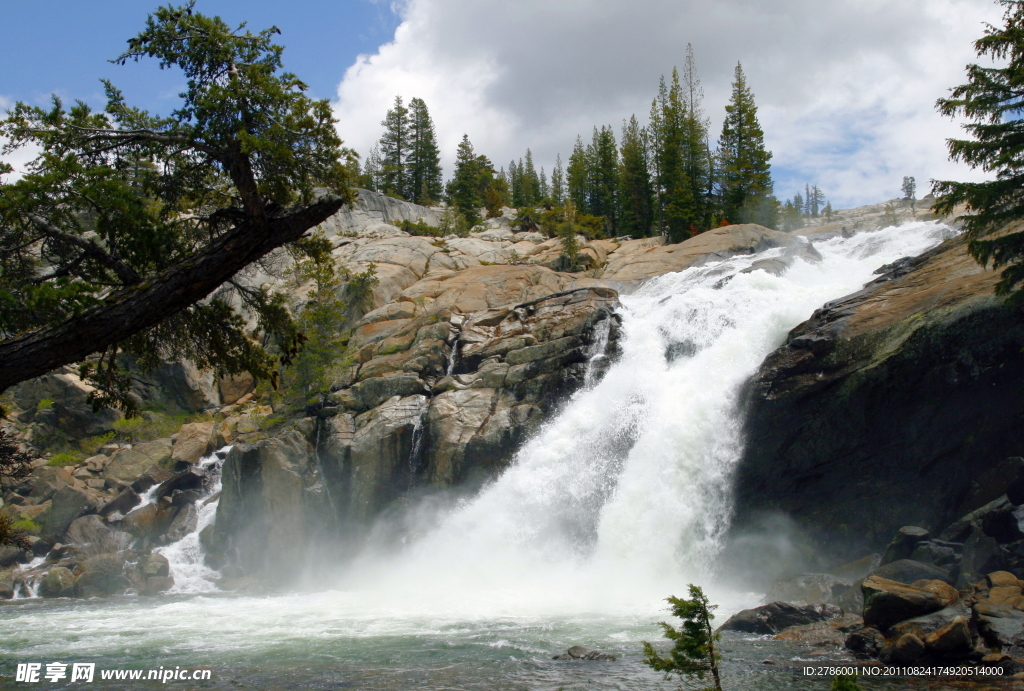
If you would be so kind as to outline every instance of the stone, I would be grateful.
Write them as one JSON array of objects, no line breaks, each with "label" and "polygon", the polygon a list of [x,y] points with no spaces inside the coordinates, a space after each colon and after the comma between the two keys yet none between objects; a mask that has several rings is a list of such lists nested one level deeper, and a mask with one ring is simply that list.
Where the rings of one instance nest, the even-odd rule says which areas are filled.
[{"label": "stone", "polygon": [[888,631],[890,637],[895,638],[907,633],[913,633],[923,640],[929,635],[947,626],[957,618],[971,618],[971,610],[966,602],[957,602],[937,611],[924,615],[903,620],[890,627]]},{"label": "stone", "polygon": [[84,560],[82,564],[83,572],[76,580],[74,586],[75,595],[81,598],[104,597],[123,593],[132,586],[124,574],[124,564],[123,560],[112,555],[98,555]]},{"label": "stone", "polygon": [[212,370],[201,370],[188,360],[180,360],[166,363],[145,375],[155,386],[165,399],[175,407],[191,412],[205,411],[219,407],[221,403],[217,384]]},{"label": "stone", "polygon": [[959,561],[959,556],[954,547],[934,541],[923,541],[916,544],[909,559],[916,561],[940,567],[947,567],[954,564]]},{"label": "stone", "polygon": [[153,596],[170,590],[175,584],[174,578],[169,576],[155,576],[147,578],[143,587],[139,593],[144,596]]},{"label": "stone", "polygon": [[121,523],[121,528],[138,538],[147,538],[151,540],[156,540],[164,535],[172,523],[175,517],[175,512],[168,497],[156,502],[143,506],[134,510],[125,516]]},{"label": "stone", "polygon": [[882,557],[881,566],[895,561],[910,558],[917,543],[930,539],[930,532],[926,529],[914,526],[904,526],[897,531]]},{"label": "stone", "polygon": [[104,517],[108,517],[117,514],[123,516],[127,514],[141,502],[141,497],[135,490],[130,487],[126,487],[118,494],[100,509],[99,514]]},{"label": "stone", "polygon": [[103,479],[114,479],[126,483],[131,483],[153,465],[160,466],[165,464],[171,460],[171,441],[165,438],[145,443],[137,444],[129,449],[123,449],[115,453],[102,472]]},{"label": "stone", "polygon": [[66,485],[54,495],[49,509],[39,516],[41,527],[41,537],[52,542],[60,539],[71,524],[78,517],[95,508],[90,497],[83,492]]},{"label": "stone", "polygon": [[198,519],[198,514],[193,504],[187,504],[178,511],[166,532],[166,538],[169,543],[177,542],[189,534],[196,530]]},{"label": "stone", "polygon": [[11,599],[14,597],[15,585],[15,579],[12,571],[8,570],[9,571],[0,571],[0,599]]},{"label": "stone", "polygon": [[600,661],[615,661],[616,657],[614,655],[586,648],[582,646],[573,646],[568,649],[566,653],[552,658],[556,660],[577,660]]},{"label": "stone", "polygon": [[42,597],[46,598],[65,597],[70,597],[74,596],[75,575],[68,568],[56,566],[47,571],[39,583],[38,594]]},{"label": "stone", "polygon": [[864,600],[863,617],[866,625],[875,626],[883,630],[903,620],[924,615],[942,609],[943,605],[941,599],[933,592],[876,576],[871,576],[861,584]]},{"label": "stone", "polygon": [[1024,612],[1005,605],[980,602],[973,605],[979,633],[985,638],[989,645],[1002,646],[1021,645],[1024,641]]},{"label": "stone", "polygon": [[184,470],[171,476],[160,484],[155,493],[155,498],[160,499],[172,495],[175,491],[194,490],[201,489],[206,479],[207,475],[203,469],[194,466],[190,466]]},{"label": "stone", "polygon": [[932,565],[914,561],[909,559],[901,559],[882,566],[872,571],[870,575],[885,579],[908,584],[921,580],[941,580],[951,585],[955,585],[948,571]]},{"label": "stone", "polygon": [[175,462],[193,464],[214,450],[213,434],[215,424],[212,420],[204,422],[188,423],[182,426],[177,438],[173,444],[171,458]]},{"label": "stone", "polygon": [[912,664],[922,657],[926,648],[925,644],[920,638],[913,634],[904,634],[892,643],[883,648],[879,657],[880,661],[886,664],[903,665]]},{"label": "stone", "polygon": [[0,568],[5,568],[17,563],[25,563],[29,560],[27,552],[13,545],[0,545]]},{"label": "stone", "polygon": [[950,604],[957,602],[960,598],[960,592],[955,588],[944,581],[924,579],[911,583],[912,586],[933,593],[938,597],[939,601],[944,607]]},{"label": "stone", "polygon": [[126,549],[133,540],[133,536],[125,532],[113,529],[96,514],[78,517],[70,525],[66,533],[68,541],[85,554],[94,554],[114,552]]},{"label": "stone", "polygon": [[802,625],[788,627],[779,632],[774,638],[774,640],[792,641],[818,647],[841,647],[850,633],[863,628],[863,618],[853,615],[844,615],[829,620]]},{"label": "stone", "polygon": [[963,554],[960,561],[959,568],[960,577],[957,586],[964,587],[979,580],[983,574],[1001,570],[1006,566],[1006,559],[996,540],[985,534],[981,528],[975,528],[964,543]]},{"label": "stone", "polygon": [[852,582],[865,577],[880,566],[881,560],[881,555],[875,553],[866,556],[832,570],[832,575],[842,580]]},{"label": "stone", "polygon": [[862,627],[851,632],[846,638],[844,643],[846,648],[851,651],[859,658],[877,658],[881,651],[885,645],[885,638],[878,629],[871,627]]},{"label": "stone", "polygon": [[167,577],[170,573],[169,563],[166,557],[161,554],[156,553],[152,553],[139,560],[139,565],[141,573],[147,578],[154,577]]},{"label": "stone", "polygon": [[[96,389],[83,382],[78,376],[67,371],[57,371],[22,383],[13,388],[15,400],[21,409],[34,412],[34,418],[45,417],[47,422],[75,439],[79,439],[101,435],[113,429],[113,423],[123,418],[122,413],[115,409],[107,408],[95,413],[89,397]],[[42,401],[50,401],[49,405],[41,411],[39,407]]]},{"label": "stone", "polygon": [[945,626],[926,636],[923,641],[930,652],[934,653],[945,659],[954,659],[963,658],[970,654],[973,649],[973,639],[968,624],[968,620],[962,616],[957,616]]},{"label": "stone", "polygon": [[769,604],[739,612],[728,619],[718,630],[763,634],[775,634],[786,628],[830,619],[842,615],[842,609],[832,605],[799,605],[783,602],[774,602]]},{"label": "stone", "polygon": [[130,484],[131,489],[140,494],[148,492],[154,485],[158,485],[163,483],[175,476],[174,472],[167,468],[154,465],[150,467]]},{"label": "stone", "polygon": [[252,375],[247,372],[243,372],[235,375],[224,375],[219,381],[219,387],[221,402],[224,405],[234,404],[245,395],[254,390],[255,386],[255,381]]}]

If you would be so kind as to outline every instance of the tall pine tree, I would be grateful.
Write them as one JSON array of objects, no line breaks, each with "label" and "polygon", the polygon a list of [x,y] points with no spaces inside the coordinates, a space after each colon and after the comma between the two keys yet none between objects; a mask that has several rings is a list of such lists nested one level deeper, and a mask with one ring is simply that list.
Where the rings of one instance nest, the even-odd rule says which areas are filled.
[{"label": "tall pine tree", "polygon": [[567,195],[569,200],[573,202],[577,210],[583,213],[590,213],[589,205],[590,189],[589,173],[590,167],[586,150],[579,135],[569,158],[567,170]]},{"label": "tall pine tree", "polygon": [[648,144],[646,131],[640,127],[635,115],[631,117],[628,123],[624,123],[621,141],[619,175],[619,194],[621,214],[619,232],[636,237],[642,237],[650,234],[653,220],[653,197],[649,170],[650,166]]},{"label": "tall pine tree", "polygon": [[551,178],[551,197],[553,202],[556,206],[560,206],[564,203],[566,194],[565,177],[560,154],[556,154],[556,159]]},{"label": "tall pine tree", "polygon": [[699,232],[710,228],[712,211],[711,199],[712,169],[712,158],[708,146],[710,120],[705,115],[703,109],[703,91],[697,73],[692,45],[688,44],[682,79],[682,99],[685,109],[681,142],[681,153],[682,163],[689,189],[687,197],[692,201],[692,210],[687,214],[691,220],[690,232]]},{"label": "tall pine tree", "polygon": [[614,134],[610,126],[602,126],[600,130],[594,128],[592,142],[588,149],[587,160],[589,164],[588,178],[590,182],[589,189],[588,214],[605,218],[605,231],[611,235],[617,231],[618,223],[617,197],[618,191],[618,157]]},{"label": "tall pine tree", "polygon": [[406,171],[406,159],[411,149],[410,134],[409,111],[403,104],[401,96],[396,96],[393,108],[389,110],[381,124],[385,129],[379,143],[381,164],[381,180],[379,192],[405,199],[408,194],[408,185]]},{"label": "tall pine tree", "polygon": [[656,222],[661,232],[667,235],[671,242],[678,242],[689,237],[698,220],[692,191],[693,187],[687,175],[685,153],[687,109],[679,79],[678,70],[673,69],[671,87],[667,86],[663,77],[660,82],[658,94],[652,106],[650,130],[654,144],[654,160],[656,201]]},{"label": "tall pine tree", "polygon": [[741,65],[737,63],[731,99],[726,111],[718,152],[719,164],[718,182],[720,202],[725,219],[731,222],[753,222],[773,227],[778,213],[776,200],[772,197],[773,185],[771,178],[769,161],[772,155],[764,146],[764,135],[757,118],[757,111],[753,95],[748,87]]},{"label": "tall pine tree", "polygon": [[404,196],[414,202],[421,204],[429,204],[439,200],[443,192],[442,174],[435,130],[425,102],[419,98],[413,98],[409,105],[409,135],[410,147],[406,162],[406,175],[407,185]]}]

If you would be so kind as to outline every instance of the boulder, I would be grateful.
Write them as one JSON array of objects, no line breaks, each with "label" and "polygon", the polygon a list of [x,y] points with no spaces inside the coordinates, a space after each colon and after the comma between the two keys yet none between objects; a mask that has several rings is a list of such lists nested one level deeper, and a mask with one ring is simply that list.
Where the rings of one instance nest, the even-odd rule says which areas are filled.
[{"label": "boulder", "polygon": [[13,391],[18,406],[24,410],[34,412],[34,418],[45,418],[46,423],[58,428],[74,439],[81,439],[103,434],[113,429],[113,423],[124,417],[117,409],[107,408],[98,412],[94,411],[89,397],[96,389],[85,383],[77,375],[63,371],[22,382]]},{"label": "boulder", "polygon": [[0,599],[12,599],[14,596],[14,589],[15,581],[13,571],[0,571]]},{"label": "boulder", "polygon": [[115,514],[124,516],[141,503],[141,497],[135,490],[130,487],[126,487],[116,496],[108,502],[100,509],[99,514],[104,517],[109,517]]},{"label": "boulder", "polygon": [[158,577],[167,577],[170,573],[169,563],[166,557],[161,554],[156,553],[152,553],[139,561],[139,567],[141,572],[145,578]]},{"label": "boulder", "polygon": [[864,601],[863,617],[866,625],[875,626],[883,630],[901,621],[931,613],[943,608],[942,599],[933,592],[876,576],[871,576],[861,584]]},{"label": "boulder", "polygon": [[112,479],[125,483],[131,483],[153,465],[160,466],[168,463],[171,459],[172,446],[169,437],[150,442],[138,444],[129,449],[123,449],[115,453],[108,464],[103,468],[102,475],[104,479]]},{"label": "boulder", "polygon": [[121,523],[121,528],[138,538],[147,538],[151,540],[155,540],[164,535],[174,519],[175,515],[168,497],[155,503],[151,503],[134,510],[125,516]]},{"label": "boulder", "polygon": [[962,553],[963,544],[945,542],[936,540],[918,542],[909,559],[939,567],[948,567],[958,562]]},{"label": "boulder", "polygon": [[174,474],[169,478],[161,483],[157,489],[155,495],[156,499],[161,499],[165,497],[169,497],[176,491],[196,490],[201,489],[206,478],[207,474],[204,470],[194,466],[190,466],[179,473]]},{"label": "boulder", "polygon": [[94,597],[104,597],[123,593],[132,586],[124,574],[124,563],[122,559],[112,555],[98,555],[84,560],[82,564],[83,572],[75,581],[74,590],[77,597],[85,598]]},{"label": "boulder", "polygon": [[910,558],[916,545],[920,542],[930,539],[930,532],[926,529],[914,526],[906,526],[899,529],[888,546],[881,560],[881,566],[895,561]]},{"label": "boulder", "polygon": [[70,597],[74,596],[75,576],[68,568],[56,566],[47,571],[39,583],[38,593],[43,598],[65,597]]},{"label": "boulder", "polygon": [[127,548],[133,540],[132,534],[113,529],[96,514],[78,517],[70,525],[66,532],[67,540],[76,546],[82,554],[95,554],[121,551]]},{"label": "boulder", "polygon": [[886,664],[901,665],[906,665],[914,663],[922,657],[926,648],[925,644],[920,638],[913,634],[905,634],[883,648],[879,656],[880,661]]},{"label": "boulder", "polygon": [[50,508],[41,514],[38,521],[41,525],[41,537],[51,542],[60,539],[74,520],[91,510],[95,510],[92,499],[83,491],[75,489],[70,486],[65,486],[53,496]]},{"label": "boulder", "polygon": [[166,540],[170,543],[177,542],[189,534],[196,530],[198,519],[198,514],[194,504],[186,504],[178,511],[166,532]]},{"label": "boulder", "polygon": [[718,630],[728,630],[759,634],[775,634],[789,627],[827,620],[842,615],[842,610],[838,607],[826,604],[818,605],[799,605],[783,602],[775,602],[739,612],[728,619]]},{"label": "boulder", "polygon": [[958,587],[965,588],[979,580],[983,574],[1003,570],[1006,566],[1006,558],[995,539],[984,533],[982,528],[976,527],[964,543],[963,552],[959,565],[959,578],[957,583]]},{"label": "boulder", "polygon": [[579,660],[602,661],[615,661],[616,657],[614,655],[586,648],[582,646],[572,646],[564,654],[553,657],[554,660]]},{"label": "boulder", "polygon": [[980,602],[974,605],[974,611],[979,633],[985,638],[989,645],[998,646],[1024,645],[1024,612],[1009,606],[984,602]]},{"label": "boulder", "polygon": [[845,639],[845,647],[852,652],[859,658],[877,658],[881,652],[885,645],[885,638],[879,630],[873,627],[862,627],[851,632]]},{"label": "boulder", "polygon": [[252,375],[246,371],[235,375],[224,375],[219,381],[219,387],[221,402],[224,405],[228,405],[233,404],[245,395],[254,390],[255,386],[255,381]]},{"label": "boulder", "polygon": [[214,450],[213,434],[215,423],[211,421],[183,424],[173,445],[171,459],[176,462],[192,464],[198,462],[201,458]]},{"label": "boulder", "polygon": [[907,559],[901,559],[882,566],[872,571],[870,575],[885,579],[907,584],[913,583],[920,580],[941,580],[951,585],[955,584],[948,571],[932,565]]},{"label": "boulder", "polygon": [[144,596],[153,596],[170,590],[174,585],[174,581],[173,577],[167,576],[156,576],[147,578],[143,587],[139,593]]},{"label": "boulder", "polygon": [[0,568],[5,568],[17,563],[26,563],[29,559],[29,553],[13,545],[0,545]]},{"label": "boulder", "polygon": [[175,473],[171,470],[167,468],[154,465],[145,470],[145,472],[132,482],[130,486],[133,490],[141,495],[149,490],[155,485],[161,484],[174,477]]},{"label": "boulder", "polygon": [[871,572],[878,568],[881,562],[881,556],[877,553],[866,556],[832,570],[832,575],[842,580],[852,582],[864,578]]},{"label": "boulder", "polygon": [[943,627],[926,636],[923,640],[929,651],[944,659],[954,659],[963,658],[970,654],[973,649],[973,639],[968,624],[968,620],[963,616],[958,616]]},{"label": "boulder", "polygon": [[777,634],[773,639],[799,642],[808,645],[823,647],[841,647],[850,633],[863,628],[863,618],[853,615],[844,615],[829,620],[802,625],[788,627]]},{"label": "boulder", "polygon": [[906,619],[893,625],[888,632],[891,637],[896,638],[907,633],[913,633],[923,640],[929,635],[942,629],[958,618],[971,618],[971,608],[964,602],[957,602],[937,611],[917,617]]}]

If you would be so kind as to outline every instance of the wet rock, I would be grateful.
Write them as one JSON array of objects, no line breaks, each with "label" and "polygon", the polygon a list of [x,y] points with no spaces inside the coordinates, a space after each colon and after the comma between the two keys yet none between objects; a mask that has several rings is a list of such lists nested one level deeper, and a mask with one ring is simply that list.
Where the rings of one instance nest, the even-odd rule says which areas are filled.
[{"label": "wet rock", "polygon": [[872,571],[870,575],[885,579],[907,584],[913,583],[920,580],[940,580],[951,585],[956,585],[947,570],[928,564],[907,559],[901,559],[882,566]]},{"label": "wet rock", "polygon": [[616,657],[614,655],[586,648],[582,646],[573,646],[568,649],[566,653],[552,658],[556,660],[580,660],[603,661],[615,661]]},{"label": "wet rock", "polygon": [[155,503],[146,505],[135,510],[125,516],[121,523],[122,529],[139,538],[145,538],[155,541],[167,531],[175,517],[175,512],[170,503],[170,499],[166,497]]},{"label": "wet rock", "polygon": [[915,561],[941,567],[948,567],[959,561],[960,555],[957,551],[957,547],[962,551],[962,544],[950,543],[939,541],[923,541],[916,544],[910,558]]},{"label": "wet rock", "polygon": [[10,599],[14,597],[14,589],[15,579],[12,571],[0,571],[0,599]]},{"label": "wet rock", "polygon": [[196,490],[201,488],[207,476],[205,471],[194,466],[190,466],[183,471],[175,474],[160,484],[154,496],[159,499],[170,496],[173,492],[181,490]]},{"label": "wet rock", "polygon": [[76,545],[79,550],[93,554],[116,552],[127,548],[133,540],[132,534],[113,529],[97,515],[92,514],[87,516],[82,516],[71,523],[66,533],[68,541]]},{"label": "wet rock", "polygon": [[145,583],[139,594],[145,596],[153,596],[170,590],[174,585],[174,581],[173,577],[167,576],[154,576],[146,579]]},{"label": "wet rock", "polygon": [[901,621],[931,613],[943,608],[942,600],[933,592],[876,576],[871,576],[861,584],[864,600],[863,616],[865,624],[884,629]]},{"label": "wet rock", "polygon": [[965,658],[973,649],[973,639],[968,624],[968,620],[963,616],[958,616],[943,627],[926,636],[923,640],[928,650],[943,659],[950,659]]},{"label": "wet rock", "polygon": [[914,526],[905,526],[899,529],[888,546],[881,560],[881,566],[896,561],[910,558],[916,545],[920,542],[930,539],[930,532],[926,529]]},{"label": "wet rock", "polygon": [[164,577],[169,575],[170,569],[169,563],[166,557],[157,553],[152,553],[142,559],[139,564],[141,572],[146,578],[155,577]]},{"label": "wet rock", "polygon": [[982,602],[974,605],[974,610],[979,632],[991,646],[1000,646],[1021,645],[1024,641],[1024,612],[1009,606]]},{"label": "wet rock", "polygon": [[922,657],[926,648],[925,644],[920,638],[913,634],[905,634],[883,648],[879,656],[880,661],[886,664],[903,665],[912,664]]},{"label": "wet rock", "polygon": [[800,642],[808,645],[817,646],[842,647],[849,633],[863,628],[863,618],[853,615],[845,615],[828,620],[804,625],[787,627],[777,634],[774,639]]},{"label": "wet rock", "polygon": [[881,562],[881,556],[876,553],[861,558],[837,568],[832,571],[832,575],[842,580],[851,582],[864,578],[871,572],[878,568]]},{"label": "wet rock", "polygon": [[799,605],[783,602],[774,602],[767,605],[738,612],[724,623],[718,630],[731,630],[759,634],[775,634],[789,627],[827,620],[841,615],[842,611],[839,607],[827,604],[817,605]]},{"label": "wet rock", "polygon": [[214,444],[213,435],[215,423],[211,421],[183,424],[173,445],[171,459],[176,462],[192,464],[198,462],[201,458],[214,450]]},{"label": "wet rock", "polygon": [[135,490],[130,487],[126,487],[116,496],[112,499],[100,509],[99,514],[104,517],[108,517],[116,514],[125,515],[141,503],[141,497]]},{"label": "wet rock", "polygon": [[893,625],[889,630],[889,636],[896,638],[907,633],[913,633],[923,640],[929,635],[942,629],[958,618],[971,618],[971,608],[964,602],[957,602],[935,612],[901,621]]},{"label": "wet rock", "polygon": [[885,645],[885,638],[881,632],[876,628],[872,627],[863,627],[853,631],[845,638],[845,647],[852,652],[859,658],[877,658],[881,652]]},{"label": "wet rock", "polygon": [[959,566],[959,579],[957,583],[958,587],[966,588],[971,584],[978,581],[983,574],[1003,570],[1007,565],[1005,556],[995,539],[985,534],[981,528],[975,528],[964,543],[963,553]]},{"label": "wet rock", "polygon": [[180,540],[190,533],[194,532],[197,526],[198,518],[197,510],[193,504],[185,504],[177,513],[166,532],[166,539],[169,544]]},{"label": "wet rock", "polygon": [[104,597],[123,593],[132,586],[124,574],[124,560],[114,555],[98,555],[85,560],[82,564],[83,572],[75,581],[74,590],[77,597],[85,598],[94,597]]},{"label": "wet rock", "polygon": [[74,596],[75,577],[70,569],[58,566],[55,566],[47,571],[39,583],[38,593],[43,598],[70,597]]},{"label": "wet rock", "polygon": [[155,465],[148,468],[137,478],[130,484],[131,489],[141,495],[150,490],[153,486],[161,484],[174,477],[175,473],[167,468]]},{"label": "wet rock", "polygon": [[0,568],[5,568],[17,563],[26,563],[29,559],[26,551],[12,545],[0,545]]}]

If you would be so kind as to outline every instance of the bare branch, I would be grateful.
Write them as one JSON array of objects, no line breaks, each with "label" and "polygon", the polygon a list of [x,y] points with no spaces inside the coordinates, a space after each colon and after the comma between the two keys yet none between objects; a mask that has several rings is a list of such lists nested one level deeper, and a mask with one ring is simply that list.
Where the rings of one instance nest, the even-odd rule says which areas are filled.
[{"label": "bare branch", "polygon": [[94,242],[65,232],[60,229],[38,214],[28,213],[28,217],[38,230],[50,237],[79,248],[87,255],[115,273],[125,286],[137,284],[141,279],[135,270],[123,262],[110,255]]}]

